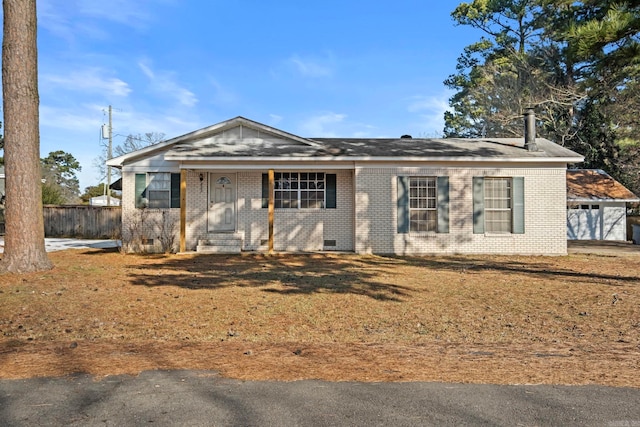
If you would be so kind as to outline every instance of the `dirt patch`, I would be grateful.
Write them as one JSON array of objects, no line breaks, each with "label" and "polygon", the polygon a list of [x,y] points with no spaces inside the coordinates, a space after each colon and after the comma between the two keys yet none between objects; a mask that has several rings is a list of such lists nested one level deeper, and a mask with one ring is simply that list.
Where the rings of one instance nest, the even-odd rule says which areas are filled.
[{"label": "dirt patch", "polygon": [[443,256],[435,257],[386,257],[337,254],[216,256],[212,255],[126,256],[114,251],[74,250],[49,254],[56,267],[45,273],[0,276],[0,378],[24,378],[32,376],[57,376],[81,372],[102,376],[156,369],[209,369],[231,378],[285,380],[312,379],[371,381],[437,381],[495,383],[597,384],[640,387],[637,371],[640,367],[640,257],[574,254],[566,257]]}]

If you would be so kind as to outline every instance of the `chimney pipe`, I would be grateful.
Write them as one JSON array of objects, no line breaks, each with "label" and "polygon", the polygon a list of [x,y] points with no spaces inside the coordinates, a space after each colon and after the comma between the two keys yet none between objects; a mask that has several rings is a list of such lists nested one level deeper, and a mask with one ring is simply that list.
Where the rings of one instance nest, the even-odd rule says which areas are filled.
[{"label": "chimney pipe", "polygon": [[527,108],[524,113],[524,128],[525,132],[524,139],[525,139],[524,148],[528,151],[539,151],[536,142],[536,124],[535,113],[533,108]]}]

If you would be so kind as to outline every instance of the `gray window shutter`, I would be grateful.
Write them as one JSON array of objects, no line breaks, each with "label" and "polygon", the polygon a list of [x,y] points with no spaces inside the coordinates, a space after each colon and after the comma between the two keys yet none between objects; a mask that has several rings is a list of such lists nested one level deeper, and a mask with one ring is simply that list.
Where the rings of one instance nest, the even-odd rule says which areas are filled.
[{"label": "gray window shutter", "polygon": [[325,178],[326,180],[326,208],[336,209],[337,205],[337,179],[336,174],[326,174]]},{"label": "gray window shutter", "polygon": [[262,208],[268,208],[269,198],[269,185],[268,174],[267,174],[262,173]]},{"label": "gray window shutter", "polygon": [[524,234],[525,230],[524,211],[524,177],[515,177],[512,179],[513,185],[513,233],[516,234]]},{"label": "gray window shutter", "polygon": [[180,208],[180,173],[171,173],[171,186],[170,195],[171,199],[170,206],[172,208]]},{"label": "gray window shutter", "polygon": [[449,233],[449,177],[445,176],[437,177],[437,233]]},{"label": "gray window shutter", "polygon": [[484,177],[473,177],[473,234],[484,234]]},{"label": "gray window shutter", "polygon": [[145,207],[145,199],[146,179],[146,174],[135,174],[135,208],[141,208]]},{"label": "gray window shutter", "polygon": [[409,219],[409,177],[403,176],[397,176],[397,233],[402,234],[409,233],[410,226]]}]

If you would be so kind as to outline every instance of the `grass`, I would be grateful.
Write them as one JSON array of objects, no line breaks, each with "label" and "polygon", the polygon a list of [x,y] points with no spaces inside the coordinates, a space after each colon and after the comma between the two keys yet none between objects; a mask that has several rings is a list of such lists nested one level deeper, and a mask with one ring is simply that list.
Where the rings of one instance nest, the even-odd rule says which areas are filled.
[{"label": "grass", "polygon": [[370,381],[452,381],[459,382],[598,384],[640,386],[636,372],[640,365],[640,257],[575,255],[563,257],[467,256],[391,257],[332,254],[281,255],[244,254],[240,256],[183,255],[137,256],[97,250],[70,250],[50,254],[56,269],[42,273],[0,276],[0,378],[18,378],[86,372],[99,376],[125,373],[134,374],[147,369],[208,369],[234,378],[290,380],[309,378]]}]

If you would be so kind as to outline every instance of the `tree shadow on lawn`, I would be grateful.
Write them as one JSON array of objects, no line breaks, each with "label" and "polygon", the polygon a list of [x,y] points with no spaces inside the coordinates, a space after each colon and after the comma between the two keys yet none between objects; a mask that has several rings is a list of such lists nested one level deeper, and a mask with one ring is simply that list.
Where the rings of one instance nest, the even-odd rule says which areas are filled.
[{"label": "tree shadow on lawn", "polygon": [[400,256],[364,256],[352,254],[278,254],[206,255],[184,256],[147,256],[148,264],[128,266],[134,270],[130,275],[132,284],[150,287],[175,286],[186,289],[220,289],[228,287],[256,287],[266,292],[288,295],[322,293],[349,294],[361,295],[384,301],[399,301],[411,297],[413,288],[401,285],[400,271],[395,272],[394,267],[406,267],[425,268],[425,273],[443,271],[473,274],[494,272],[550,280],[559,279],[584,284],[619,286],[640,283],[640,277],[578,271],[558,266],[552,259],[545,263],[544,257],[522,259],[498,256],[477,257],[463,256],[428,256],[422,257]]},{"label": "tree shadow on lawn", "polygon": [[149,259],[150,263],[142,266],[134,265],[128,267],[135,270],[130,276],[132,284],[150,287],[167,286],[175,286],[186,289],[219,289],[227,287],[257,287],[266,292],[288,295],[321,293],[350,294],[366,296],[377,300],[398,302],[410,295],[410,288],[396,284],[389,283],[384,280],[389,273],[384,270],[385,265],[399,262],[381,258],[376,262],[348,254],[344,256],[321,254],[285,254],[269,255],[263,254],[217,255],[206,254],[186,257],[176,256],[162,256]]},{"label": "tree shadow on lawn", "polygon": [[[561,261],[562,257],[550,257],[551,262],[535,262],[535,260],[544,260],[546,257],[527,257],[527,259],[515,259],[509,256],[494,255],[485,257],[469,256],[434,256],[430,257],[402,256],[389,256],[393,259],[399,259],[414,267],[422,267],[435,270],[457,271],[466,273],[497,272],[508,274],[516,274],[545,279],[559,278],[581,283],[603,284],[613,286],[620,286],[634,284],[640,284],[640,276],[626,276],[611,274],[587,272],[558,267],[554,261]],[[603,262],[600,256],[596,262]]]}]

